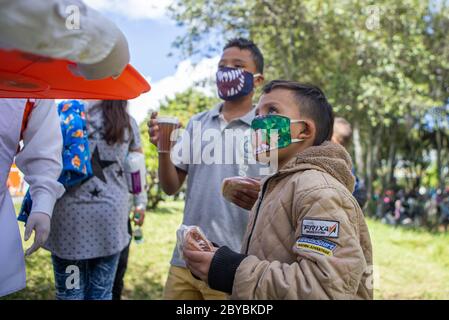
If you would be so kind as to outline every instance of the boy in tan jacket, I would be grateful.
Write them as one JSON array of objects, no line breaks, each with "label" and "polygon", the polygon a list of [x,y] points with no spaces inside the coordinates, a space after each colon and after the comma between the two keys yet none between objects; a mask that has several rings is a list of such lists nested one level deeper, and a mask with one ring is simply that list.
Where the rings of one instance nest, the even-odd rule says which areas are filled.
[{"label": "boy in tan jacket", "polygon": [[211,288],[229,293],[233,299],[372,299],[372,251],[369,233],[361,209],[352,195],[354,187],[351,158],[344,148],[331,142],[334,118],[332,108],[322,91],[316,87],[289,81],[276,80],[271,82],[264,87],[262,96],[257,107],[257,117],[253,120],[252,127],[256,132],[255,152],[258,160],[267,159],[273,151],[273,144],[263,140],[263,131],[277,130],[277,151],[279,171],[263,180],[259,198],[253,208],[240,254],[225,246],[215,249],[211,252],[195,251],[184,248],[184,256],[188,267],[194,275],[206,282]]}]

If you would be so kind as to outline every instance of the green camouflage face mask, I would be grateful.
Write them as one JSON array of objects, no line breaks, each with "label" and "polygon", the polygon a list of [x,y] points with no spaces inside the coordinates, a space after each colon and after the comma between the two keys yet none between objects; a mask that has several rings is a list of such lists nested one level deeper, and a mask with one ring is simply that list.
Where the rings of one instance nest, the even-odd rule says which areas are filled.
[{"label": "green camouflage face mask", "polygon": [[[302,139],[291,139],[291,131],[290,127],[291,123],[295,123],[306,122],[303,120],[292,120],[286,116],[276,115],[267,115],[265,116],[258,116],[254,118],[251,124],[251,127],[253,131],[252,139],[252,144],[255,149],[255,154],[259,154],[271,150],[284,148],[293,143],[302,141]],[[275,141],[271,141],[272,138]]]}]

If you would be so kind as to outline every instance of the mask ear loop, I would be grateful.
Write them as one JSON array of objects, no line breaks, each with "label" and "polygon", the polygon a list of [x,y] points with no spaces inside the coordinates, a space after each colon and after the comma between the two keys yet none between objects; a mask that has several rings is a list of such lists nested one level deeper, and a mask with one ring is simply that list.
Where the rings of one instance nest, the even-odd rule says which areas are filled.
[{"label": "mask ear loop", "polygon": [[[302,139],[296,138],[295,139],[291,139],[291,142],[294,143],[301,142],[305,140],[306,139]],[[307,123],[303,120],[291,120],[290,122],[291,124],[294,123]]]},{"label": "mask ear loop", "polygon": [[257,78],[262,76],[262,74],[260,73],[255,73],[257,74],[253,74],[253,81]]}]

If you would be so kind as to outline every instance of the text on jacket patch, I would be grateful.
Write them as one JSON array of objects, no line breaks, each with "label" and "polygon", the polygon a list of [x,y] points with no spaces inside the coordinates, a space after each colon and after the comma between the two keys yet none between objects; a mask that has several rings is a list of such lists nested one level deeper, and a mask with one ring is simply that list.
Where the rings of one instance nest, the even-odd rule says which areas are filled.
[{"label": "text on jacket patch", "polygon": [[339,222],[337,221],[326,220],[310,219],[304,219],[302,222],[302,226],[301,230],[303,236],[324,237],[334,238],[338,238],[339,234]]}]

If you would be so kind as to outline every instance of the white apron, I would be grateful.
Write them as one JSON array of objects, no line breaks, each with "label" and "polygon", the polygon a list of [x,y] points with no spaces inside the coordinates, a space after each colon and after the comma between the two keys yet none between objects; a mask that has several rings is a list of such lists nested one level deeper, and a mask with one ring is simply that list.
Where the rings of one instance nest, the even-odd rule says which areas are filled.
[{"label": "white apron", "polygon": [[26,286],[26,280],[24,254],[14,208],[11,198],[6,185],[9,172],[20,141],[20,133],[23,115],[26,103],[25,99],[15,99],[4,102],[0,99],[0,297],[22,289]]}]

